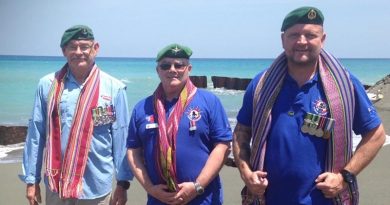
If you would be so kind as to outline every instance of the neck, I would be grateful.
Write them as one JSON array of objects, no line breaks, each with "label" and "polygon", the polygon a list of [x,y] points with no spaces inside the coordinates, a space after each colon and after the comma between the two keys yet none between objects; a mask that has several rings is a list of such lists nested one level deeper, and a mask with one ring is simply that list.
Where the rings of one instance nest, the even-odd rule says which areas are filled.
[{"label": "neck", "polygon": [[308,81],[313,78],[314,74],[315,75],[318,64],[316,61],[314,64],[301,65],[297,64],[291,64],[289,61],[288,66],[288,72],[292,78],[296,81],[299,87],[301,87]]},{"label": "neck", "polygon": [[172,92],[166,91],[164,93],[165,95],[165,99],[168,101],[172,101],[173,99],[178,98],[181,92],[181,90],[179,91],[170,91]]},{"label": "neck", "polygon": [[70,71],[71,71],[75,78],[78,83],[83,84],[89,75],[91,70],[92,70],[93,66],[90,66],[84,69],[85,68],[73,68],[69,67]]}]

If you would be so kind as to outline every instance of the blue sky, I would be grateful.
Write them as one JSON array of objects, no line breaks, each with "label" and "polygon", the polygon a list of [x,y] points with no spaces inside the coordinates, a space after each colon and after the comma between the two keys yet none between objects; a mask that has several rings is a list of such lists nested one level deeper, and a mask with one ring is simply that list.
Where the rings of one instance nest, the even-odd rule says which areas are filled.
[{"label": "blue sky", "polygon": [[318,7],[324,13],[325,19],[324,27],[327,34],[325,49],[339,57],[362,58],[390,58],[390,1],[386,0],[336,0],[309,1],[295,0],[154,0],[83,0],[0,0],[0,55],[19,55],[58,56],[62,55],[59,45],[60,39],[64,31],[71,26],[78,24],[86,24],[92,28],[101,47],[99,56],[110,57],[155,57],[157,52],[167,44],[175,42],[190,46],[194,52],[193,57],[198,58],[275,58],[282,50],[280,39],[280,26],[286,14],[297,7],[309,5]]}]

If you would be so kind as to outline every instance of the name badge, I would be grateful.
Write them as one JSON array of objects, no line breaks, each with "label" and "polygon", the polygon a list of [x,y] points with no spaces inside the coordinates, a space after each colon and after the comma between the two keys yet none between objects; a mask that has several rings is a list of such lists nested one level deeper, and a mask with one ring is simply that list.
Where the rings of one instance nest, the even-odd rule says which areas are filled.
[{"label": "name badge", "polygon": [[148,123],[150,124],[146,124],[146,129],[149,129],[158,128],[158,124],[156,123]]}]

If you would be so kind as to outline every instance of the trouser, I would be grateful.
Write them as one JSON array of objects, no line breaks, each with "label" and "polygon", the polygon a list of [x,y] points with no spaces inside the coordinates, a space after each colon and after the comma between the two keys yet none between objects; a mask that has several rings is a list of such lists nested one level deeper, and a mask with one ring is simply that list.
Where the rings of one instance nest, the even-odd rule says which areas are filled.
[{"label": "trouser", "polygon": [[110,193],[106,195],[99,198],[93,199],[60,199],[58,193],[56,193],[49,190],[51,189],[46,188],[46,205],[109,205],[110,201],[111,195]]}]

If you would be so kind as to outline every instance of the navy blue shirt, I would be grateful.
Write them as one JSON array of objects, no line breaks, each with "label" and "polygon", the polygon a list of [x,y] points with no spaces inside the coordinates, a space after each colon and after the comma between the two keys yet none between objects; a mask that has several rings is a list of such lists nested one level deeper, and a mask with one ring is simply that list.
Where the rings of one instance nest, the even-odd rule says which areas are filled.
[{"label": "navy blue shirt", "polygon": [[[271,113],[272,117],[271,129],[267,139],[267,146],[264,165],[269,184],[266,190],[266,199],[267,205],[293,204],[332,204],[331,200],[325,198],[321,191],[315,187],[315,180],[321,173],[325,172],[325,165],[328,140],[305,133],[301,131],[305,114],[309,112],[326,117],[330,117],[328,104],[318,73],[300,88],[296,82],[291,76],[287,74],[284,80],[282,88],[275,102]],[[377,114],[375,109],[368,98],[362,85],[355,77],[351,75],[351,79],[353,83],[355,96],[355,112],[353,122],[353,129],[356,134],[361,134],[367,132],[380,125],[381,121]],[[243,105],[237,117],[238,122],[247,126],[251,126],[252,117],[253,99],[256,86],[260,78],[263,73],[259,73],[250,83],[244,96]]]},{"label": "navy blue shirt", "polygon": [[[221,142],[228,142],[232,140],[232,132],[225,112],[218,98],[210,92],[198,88],[197,91],[191,102],[186,108],[180,120],[176,142],[176,167],[178,182],[192,182],[196,180],[207,160],[216,143]],[[158,128],[155,124],[158,120],[154,118],[153,95],[149,97],[141,101],[134,107],[130,123],[127,144],[127,148],[144,148],[144,153],[145,165],[149,176],[153,184],[164,184],[158,173],[158,168],[156,165],[156,155],[159,147],[155,145],[158,143]],[[223,204],[223,192],[220,178],[217,176],[205,189],[205,193],[192,200],[190,204]],[[174,107],[177,100],[173,102],[165,102],[167,117]],[[162,203],[148,194],[148,204],[164,204]],[[190,130],[190,119],[195,120],[196,130]]]}]

